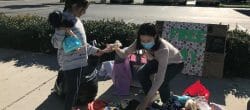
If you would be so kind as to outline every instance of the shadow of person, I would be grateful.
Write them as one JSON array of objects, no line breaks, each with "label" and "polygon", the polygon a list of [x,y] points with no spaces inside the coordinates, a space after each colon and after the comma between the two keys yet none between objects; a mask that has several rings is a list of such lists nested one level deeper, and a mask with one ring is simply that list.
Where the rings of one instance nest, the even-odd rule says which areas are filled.
[{"label": "shadow of person", "polygon": [[170,87],[172,92],[176,95],[182,95],[185,89],[190,86],[198,80],[200,80],[203,85],[210,91],[210,96],[209,100],[212,102],[214,102],[221,105],[225,105],[225,91],[227,87],[228,89],[228,82],[223,80],[211,79],[195,76],[191,76],[187,75],[179,74],[170,82]]},{"label": "shadow of person", "polygon": [[35,109],[36,110],[63,110],[64,108],[64,102],[63,98],[58,96],[57,94],[53,93],[51,93],[46,100]]},{"label": "shadow of person", "polygon": [[132,87],[131,86],[129,95],[117,95],[116,91],[115,93],[115,88],[114,86],[110,86],[107,90],[102,93],[98,98],[97,96],[97,100],[102,100],[108,103],[109,104],[111,104],[111,106],[116,107],[120,106],[118,105],[123,105],[124,103],[132,100],[136,100],[140,101],[145,98],[143,97],[145,96],[141,91],[140,93],[141,89],[136,87]]},{"label": "shadow of person", "polygon": [[247,110],[250,110],[250,100],[249,98],[247,105]]},{"label": "shadow of person", "polygon": [[46,69],[53,70],[58,70],[59,67],[57,63],[57,57],[54,55],[45,54],[29,52],[25,51],[21,51],[12,49],[0,49],[1,56],[0,57],[0,62],[6,63],[8,62],[15,61],[15,64],[13,64],[17,67],[33,67],[31,66],[45,67]]}]

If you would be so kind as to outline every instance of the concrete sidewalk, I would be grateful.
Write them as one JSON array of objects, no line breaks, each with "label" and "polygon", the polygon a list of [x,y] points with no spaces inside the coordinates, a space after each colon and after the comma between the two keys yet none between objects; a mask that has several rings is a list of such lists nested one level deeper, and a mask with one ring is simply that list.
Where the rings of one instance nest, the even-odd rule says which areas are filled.
[{"label": "concrete sidewalk", "polygon": [[[63,100],[51,92],[56,78],[57,72],[58,67],[56,61],[56,56],[43,54],[20,51],[5,49],[0,49],[0,83],[0,98],[0,110],[63,110]],[[247,105],[250,95],[250,80],[237,78],[235,79],[209,79],[183,75],[178,75],[171,83],[171,89],[172,87],[175,94],[181,94],[184,89],[198,79],[200,79],[204,84],[211,92],[211,96],[210,100],[225,107],[226,110],[247,110]],[[106,81],[99,81],[99,90],[97,98],[106,100],[111,101],[116,98],[112,93],[112,80]],[[141,94],[136,94],[133,92],[130,97],[141,97]]]},{"label": "concrete sidewalk", "polygon": [[[38,53],[33,53],[13,50],[5,49],[0,49],[0,71],[1,69],[0,76],[0,91],[1,89],[0,96],[0,110],[63,110],[63,100],[56,96],[56,95],[51,93],[51,89],[53,88],[55,80],[56,80],[58,66],[57,65],[56,56],[47,55]],[[100,90],[98,94],[99,96],[103,94],[112,84],[111,80],[107,81],[100,82],[99,87]]]}]

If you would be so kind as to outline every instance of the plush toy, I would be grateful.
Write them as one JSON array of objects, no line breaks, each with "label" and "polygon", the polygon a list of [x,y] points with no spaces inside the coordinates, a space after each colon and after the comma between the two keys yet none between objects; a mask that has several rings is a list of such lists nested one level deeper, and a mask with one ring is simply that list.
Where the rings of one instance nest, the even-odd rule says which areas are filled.
[{"label": "plush toy", "polygon": [[[66,17],[68,16],[67,13],[64,13],[60,11],[54,11],[50,13],[48,19],[49,24],[54,28],[65,28],[66,31],[66,28],[71,28],[76,24],[77,20],[75,17],[70,17],[72,16]],[[65,53],[70,53],[82,47],[83,43],[77,36],[69,35],[68,34],[70,33],[66,33],[65,37],[63,41],[63,48]]]},{"label": "plush toy", "polygon": [[64,27],[69,28],[73,27],[76,23],[77,21],[77,19],[73,17],[64,17],[65,15],[64,16],[63,12],[56,10],[52,12],[51,12],[48,17],[48,21],[50,25],[54,28]]},{"label": "plush toy", "polygon": [[106,50],[103,51],[113,51],[117,49],[118,48],[122,47],[122,43],[118,40],[117,40],[112,44],[107,44],[107,46]]},{"label": "plush toy", "polygon": [[187,99],[185,106],[185,110],[198,110],[198,108],[197,104],[194,100],[190,99],[188,101]]}]

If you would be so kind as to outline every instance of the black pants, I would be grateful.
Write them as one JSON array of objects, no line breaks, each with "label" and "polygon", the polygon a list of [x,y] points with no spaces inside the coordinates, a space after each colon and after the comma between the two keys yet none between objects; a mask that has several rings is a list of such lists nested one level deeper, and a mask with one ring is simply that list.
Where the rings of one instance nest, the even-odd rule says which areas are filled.
[{"label": "black pants", "polygon": [[[98,86],[97,87],[97,83],[96,72],[93,72],[97,66],[90,64],[88,66],[80,68],[69,70],[63,72],[64,74],[66,95],[65,100],[65,110],[71,110],[73,106],[78,106],[82,101],[85,105],[86,104],[90,101],[94,99],[96,95]],[[79,100],[79,98],[83,98],[82,100]],[[81,90],[80,92],[78,91]]]},{"label": "black pants", "polygon": [[58,74],[56,81],[57,85],[58,84],[62,82],[64,77],[62,76],[64,75],[62,70],[60,70],[59,69]]},{"label": "black pants", "polygon": [[65,106],[65,110],[72,110],[72,107],[75,106],[77,98],[80,85],[81,81],[80,83],[82,70],[81,68],[78,68],[76,69],[65,71],[64,72],[66,88]]},{"label": "black pants", "polygon": [[[177,64],[172,64],[168,65],[166,72],[165,79],[163,83],[159,89],[160,97],[163,103],[165,103],[169,100],[170,96],[170,89],[169,84],[172,79],[183,70],[184,66],[184,63],[181,63]],[[152,85],[152,81],[150,80],[150,76],[153,74],[157,73],[158,67],[158,61],[154,60],[153,60],[151,61],[150,61],[139,69],[137,75],[138,73],[138,78],[142,86],[144,92],[146,95],[149,91]]]}]

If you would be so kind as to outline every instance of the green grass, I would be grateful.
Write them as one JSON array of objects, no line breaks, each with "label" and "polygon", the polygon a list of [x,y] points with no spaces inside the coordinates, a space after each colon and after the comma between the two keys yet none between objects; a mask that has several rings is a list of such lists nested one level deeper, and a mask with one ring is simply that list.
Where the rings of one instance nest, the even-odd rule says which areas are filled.
[{"label": "green grass", "polygon": [[220,6],[221,7],[234,8],[250,8],[250,3],[221,3]]}]

